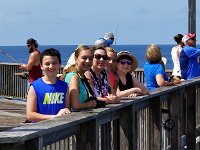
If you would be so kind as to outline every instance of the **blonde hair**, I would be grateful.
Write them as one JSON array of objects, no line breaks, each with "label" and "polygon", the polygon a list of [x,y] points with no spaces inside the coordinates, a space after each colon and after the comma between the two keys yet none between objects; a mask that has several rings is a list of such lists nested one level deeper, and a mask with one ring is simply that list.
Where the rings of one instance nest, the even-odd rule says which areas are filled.
[{"label": "blonde hair", "polygon": [[106,46],[105,49],[107,53],[110,52],[116,53],[116,51],[112,48],[108,46]]},{"label": "blonde hair", "polygon": [[160,47],[154,44],[152,44],[148,46],[146,52],[146,58],[148,62],[152,63],[159,62],[161,59],[162,55],[161,54]]}]

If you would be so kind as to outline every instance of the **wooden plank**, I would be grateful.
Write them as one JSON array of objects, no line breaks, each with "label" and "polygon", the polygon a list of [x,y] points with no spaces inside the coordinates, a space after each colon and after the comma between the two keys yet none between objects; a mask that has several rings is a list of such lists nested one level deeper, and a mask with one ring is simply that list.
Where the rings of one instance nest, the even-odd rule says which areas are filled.
[{"label": "wooden plank", "polygon": [[161,110],[161,102],[160,97],[155,97],[157,98],[153,98],[150,102],[151,116],[152,121],[153,125],[152,123],[152,128],[149,130],[151,130],[150,134],[151,132],[150,138],[151,136],[151,144],[150,142],[151,147],[150,149],[154,150],[161,149],[161,132],[162,122],[161,117],[162,119]]},{"label": "wooden plank", "polygon": [[196,133],[195,135],[196,129],[196,93],[195,86],[190,86],[186,88],[187,98],[186,104],[187,108],[187,134],[186,132],[187,138],[187,149],[191,149],[191,150],[195,149],[196,141]]},{"label": "wooden plank", "polygon": [[171,148],[174,149],[178,149],[178,146],[180,149],[180,138],[178,137],[182,137],[180,135],[180,130],[179,115],[179,109],[180,103],[179,105],[180,99],[180,95],[179,91],[177,91],[173,92],[170,96],[170,110],[171,118],[175,123],[175,127],[172,129],[171,134]]},{"label": "wooden plank", "polygon": [[76,134],[77,142],[77,150],[98,150],[99,148],[99,127],[97,125],[96,120],[92,120],[85,123],[81,124],[80,128],[80,132],[77,136]]},{"label": "wooden plank", "polygon": [[120,149],[127,150],[133,149],[133,114],[132,107],[127,107],[120,111],[119,126],[120,124]]}]

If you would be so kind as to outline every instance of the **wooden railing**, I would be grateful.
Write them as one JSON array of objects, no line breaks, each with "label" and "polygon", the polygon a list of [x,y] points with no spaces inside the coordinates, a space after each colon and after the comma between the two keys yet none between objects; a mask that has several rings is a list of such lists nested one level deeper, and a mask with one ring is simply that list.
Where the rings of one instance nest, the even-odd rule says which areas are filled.
[{"label": "wooden railing", "polygon": [[[14,64],[8,63],[0,63],[0,96],[12,97],[13,98],[26,99],[27,89],[27,80],[25,79],[20,78],[19,76],[15,75],[15,73],[25,72],[27,71],[19,69],[19,64],[15,63]],[[139,79],[140,82],[144,83],[144,76],[143,69],[136,69],[135,71],[135,75],[137,79]],[[59,74],[62,74],[63,67],[61,67],[60,71],[59,69]],[[171,70],[167,70],[168,73],[171,74]]]},{"label": "wooden railing", "polygon": [[[6,131],[0,132],[0,150],[20,149],[35,150],[52,150],[57,149],[61,150],[66,149],[89,150],[97,150],[101,149],[114,150],[158,150],[166,148],[174,150],[183,149],[186,145],[188,150],[195,150],[196,144],[196,137],[199,136],[200,118],[200,78],[182,82],[180,85],[175,86],[158,88],[149,95],[133,98],[125,98],[118,104],[112,104],[108,105],[104,108],[86,110],[78,112],[73,112],[70,114],[60,118],[56,118],[33,124],[24,125]],[[165,121],[169,118],[169,123],[175,123],[173,129],[169,130],[163,129],[163,121]]]}]

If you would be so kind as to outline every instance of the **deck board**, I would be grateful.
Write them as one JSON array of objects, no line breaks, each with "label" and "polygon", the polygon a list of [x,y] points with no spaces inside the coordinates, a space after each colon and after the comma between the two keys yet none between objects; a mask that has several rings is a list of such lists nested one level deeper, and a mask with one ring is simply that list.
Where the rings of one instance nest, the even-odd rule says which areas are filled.
[{"label": "deck board", "polygon": [[3,98],[0,98],[0,131],[1,131],[15,127],[21,125],[21,122],[24,122],[26,119],[26,102],[22,101],[15,100]]}]

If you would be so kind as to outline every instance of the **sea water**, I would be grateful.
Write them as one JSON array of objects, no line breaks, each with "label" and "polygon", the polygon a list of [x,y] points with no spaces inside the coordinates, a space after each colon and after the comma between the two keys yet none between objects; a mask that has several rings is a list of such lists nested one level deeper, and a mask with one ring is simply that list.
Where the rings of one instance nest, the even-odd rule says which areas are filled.
[{"label": "sea water", "polygon": [[[10,57],[9,59],[8,55],[15,59],[20,63],[27,63],[30,53],[29,55],[28,50],[26,46],[0,46],[0,50],[1,50],[5,53],[3,55],[0,51],[0,60],[1,63],[5,62],[14,63],[14,62]],[[112,47],[118,52],[123,50],[124,51],[128,51],[137,58],[138,62],[139,62],[138,67],[139,68],[143,68],[145,61],[146,61],[145,56],[147,45],[113,45]],[[66,65],[68,59],[72,53],[76,49],[77,45],[39,45],[38,49],[41,51],[41,52],[47,48],[54,48],[60,51],[61,55],[62,63],[62,65]],[[159,45],[161,49],[162,55],[162,56],[167,58],[167,62],[166,67],[168,69],[173,69],[173,63],[171,57],[171,50],[174,45]]]}]

